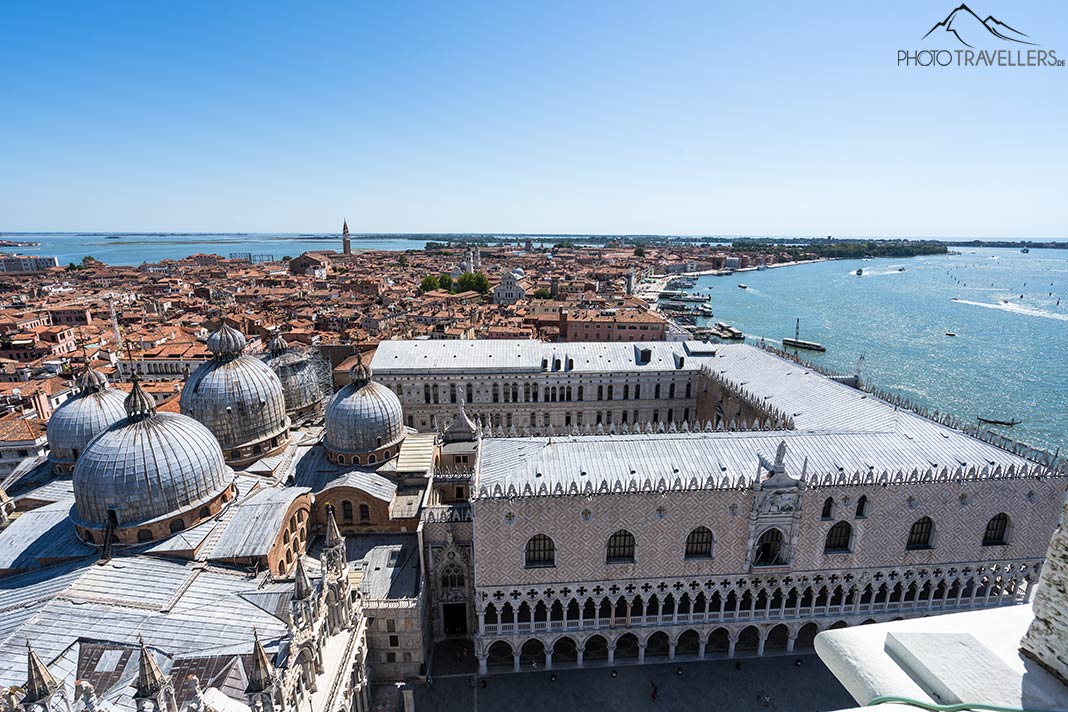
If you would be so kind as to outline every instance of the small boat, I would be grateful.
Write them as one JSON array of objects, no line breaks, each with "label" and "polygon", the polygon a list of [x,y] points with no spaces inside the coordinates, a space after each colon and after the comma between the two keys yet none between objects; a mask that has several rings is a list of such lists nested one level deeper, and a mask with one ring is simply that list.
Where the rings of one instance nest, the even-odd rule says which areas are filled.
[{"label": "small boat", "polygon": [[906,268],[905,267],[901,267],[896,271],[901,272],[905,272],[906,270]]},{"label": "small boat", "polygon": [[116,236],[112,235],[114,236],[106,236],[105,240],[106,239],[120,239],[120,236]]},{"label": "small boat", "polygon": [[1021,423],[1021,421],[1015,418],[1007,421],[998,419],[988,418],[977,416],[979,422],[987,424],[1011,427]]},{"label": "small boat", "polygon": [[816,342],[807,341],[799,339],[799,319],[797,319],[795,327],[795,334],[794,338],[784,337],[782,340],[784,347],[822,352],[826,351],[826,347],[821,344]]},{"label": "small boat", "polygon": [[746,284],[739,283],[737,286],[741,289],[746,289],[748,288]]},{"label": "small boat", "polygon": [[1025,247],[1021,249],[1021,253],[1022,253],[1026,254],[1030,252],[1030,249]]},{"label": "small boat", "polygon": [[946,333],[945,331],[945,336],[950,337],[955,337],[956,335],[956,333],[955,332],[947,331]]},{"label": "small boat", "polygon": [[853,273],[857,276],[862,276],[863,274],[863,268],[859,268]]}]

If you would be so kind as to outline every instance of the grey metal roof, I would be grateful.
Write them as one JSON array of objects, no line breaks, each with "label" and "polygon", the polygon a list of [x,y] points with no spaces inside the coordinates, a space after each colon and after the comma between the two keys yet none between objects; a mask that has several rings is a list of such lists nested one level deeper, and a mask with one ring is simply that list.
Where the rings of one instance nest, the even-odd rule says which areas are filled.
[{"label": "grey metal roof", "polygon": [[327,405],[325,415],[325,435],[324,442],[328,448],[335,452],[350,453],[361,453],[391,446],[403,439],[406,433],[400,401],[394,392],[380,383],[370,382],[358,388],[353,384],[349,384],[335,394]]},{"label": "grey metal roof", "polygon": [[[86,564],[80,569],[54,568],[29,575],[0,579],[0,611],[14,611],[14,606],[23,605],[16,617],[32,612],[11,628],[7,624],[7,613],[0,627],[6,631],[0,642],[0,685],[22,684],[26,678],[25,640],[29,640],[48,665],[81,638],[135,645],[140,632],[148,645],[172,656],[207,655],[251,651],[254,627],[271,650],[277,648],[277,640],[286,633],[286,623],[243,597],[275,586],[239,573],[190,562],[173,562],[145,556],[120,557],[102,565]],[[59,573],[57,580],[49,581],[45,576]]]},{"label": "grey metal roof", "polygon": [[78,459],[73,478],[78,520],[93,526],[106,526],[109,510],[115,510],[120,526],[131,526],[194,507],[218,495],[232,481],[233,473],[225,464],[222,453],[212,433],[192,418],[174,413],[157,413],[143,419],[121,421],[93,439]]},{"label": "grey metal roof", "polygon": [[23,513],[6,527],[0,535],[0,569],[35,569],[59,559],[86,557],[95,555],[95,550],[79,541],[69,521],[71,502],[67,500],[48,505]]},{"label": "grey metal roof", "polygon": [[180,412],[195,418],[209,428],[225,451],[283,434],[289,426],[282,384],[273,370],[257,358],[243,355],[231,360],[213,360],[204,362],[191,374],[182,391],[180,398]]},{"label": "grey metal roof", "polygon": [[236,505],[236,510],[210,553],[209,558],[222,560],[267,555],[283,525],[285,514],[297,498],[312,491],[306,487],[276,487],[262,490]]},{"label": "grey metal roof", "polygon": [[[364,539],[364,545],[372,545],[361,558],[364,571],[360,586],[362,595],[366,600],[408,598],[416,597],[419,592],[419,568],[418,541],[414,533],[397,535],[388,535],[387,543],[382,543],[382,538],[349,537],[356,540],[353,546],[360,547],[359,539]],[[350,547],[349,553],[351,561],[353,552]]]},{"label": "grey metal roof", "polygon": [[[533,340],[413,340],[409,341],[382,341],[377,348],[371,365],[378,375],[412,374],[420,375],[433,370],[461,373],[474,371],[507,372],[552,372],[555,361],[559,359],[561,366],[557,373],[603,373],[672,370],[696,370],[711,357],[716,348],[699,342],[660,342],[626,343],[597,342],[549,343]],[[650,359],[644,363],[639,357],[643,349],[650,350]],[[574,366],[567,370],[569,359]],[[543,368],[543,361],[547,362],[548,368]]]},{"label": "grey metal roof", "polygon": [[53,460],[72,463],[93,437],[126,417],[124,402],[127,394],[117,389],[104,388],[100,390],[84,390],[77,396],[64,402],[54,411],[47,424],[47,438]]},{"label": "grey metal roof", "polygon": [[294,483],[299,486],[306,487],[317,493],[331,487],[348,486],[362,490],[370,495],[387,502],[391,501],[396,490],[396,485],[390,480],[378,474],[374,471],[353,466],[339,466],[327,460],[321,445],[306,451],[297,463]]},{"label": "grey metal roof", "polygon": [[643,487],[649,481],[654,489],[662,478],[670,486],[677,479],[684,485],[695,479],[702,484],[712,477],[718,486],[726,477],[732,485],[751,483],[757,474],[758,456],[773,459],[780,441],[787,442],[786,471],[797,478],[806,470],[809,478],[831,474],[875,473],[949,468],[954,471],[964,463],[969,467],[1025,465],[1025,460],[966,436],[919,429],[911,438],[899,433],[850,433],[782,431],[694,433],[536,438],[497,438],[483,440],[477,478],[480,497],[500,485],[505,496],[510,486],[521,492],[527,485],[536,490],[544,486],[551,491],[559,484],[566,492],[574,482],[581,493],[589,482],[595,490],[603,484]]},{"label": "grey metal roof", "polygon": [[809,478],[870,473],[957,470],[1034,466],[1025,459],[929,419],[908,411],[762,350],[746,345],[718,345],[715,357],[708,359],[708,367],[765,403],[793,417],[796,431],[669,433],[671,434],[484,439],[477,482],[480,494],[493,494],[499,485],[502,491],[562,487],[565,492],[574,484],[580,492],[591,486],[655,486],[662,478],[669,488],[673,481],[705,483],[710,477],[719,485],[751,482],[757,473],[758,456],[772,458],[780,441],[787,442],[786,470],[797,478],[805,470]]}]

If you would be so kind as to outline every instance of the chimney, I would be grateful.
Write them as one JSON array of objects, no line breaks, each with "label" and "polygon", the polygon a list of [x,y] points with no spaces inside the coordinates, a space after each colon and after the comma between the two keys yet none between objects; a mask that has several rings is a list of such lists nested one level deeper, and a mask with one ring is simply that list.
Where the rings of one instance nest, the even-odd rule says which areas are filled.
[{"label": "chimney", "polygon": [[560,340],[566,340],[568,333],[568,310],[565,308],[561,308],[559,312],[559,322]]}]

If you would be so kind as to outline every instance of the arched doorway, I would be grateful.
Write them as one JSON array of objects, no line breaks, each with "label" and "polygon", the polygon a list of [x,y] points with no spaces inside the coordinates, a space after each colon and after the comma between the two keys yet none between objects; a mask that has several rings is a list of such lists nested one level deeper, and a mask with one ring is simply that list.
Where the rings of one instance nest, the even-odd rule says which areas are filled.
[{"label": "arched doorway", "polygon": [[786,651],[789,637],[789,632],[787,626],[783,624],[779,624],[772,628],[769,632],[766,639],[764,648],[765,652],[774,651]]},{"label": "arched doorway", "polygon": [[699,654],[700,650],[700,637],[697,632],[691,629],[683,632],[679,637],[676,647],[676,657],[683,656],[695,656]]},{"label": "arched doorway", "polygon": [[606,639],[600,635],[594,635],[587,639],[583,645],[584,664],[591,661],[608,660],[608,644]]},{"label": "arched doorway", "polygon": [[795,649],[811,649],[814,644],[814,639],[819,630],[817,624],[813,623],[808,623],[801,627],[798,633],[795,645]]},{"label": "arched doorway", "polygon": [[650,636],[647,641],[645,655],[646,660],[653,658],[667,658],[670,650],[670,642],[666,633],[659,631]]},{"label": "arched doorway", "polygon": [[525,642],[520,650],[520,662],[521,668],[540,669],[544,668],[546,663],[544,645],[540,640],[532,639]]},{"label": "arched doorway", "polygon": [[553,645],[552,651],[553,655],[553,663],[554,667],[561,664],[573,664],[577,663],[577,646],[574,640],[569,637],[564,637],[557,640]]},{"label": "arched doorway", "polygon": [[497,641],[492,644],[489,649],[487,655],[487,667],[506,667],[512,670],[514,663],[513,651],[511,645],[503,641]]},{"label": "arched doorway", "polygon": [[730,644],[730,639],[729,632],[724,628],[717,628],[710,634],[706,648],[706,652],[726,654],[729,650]]},{"label": "arched doorway", "polygon": [[748,626],[739,633],[735,648],[735,652],[754,652],[758,649],[760,640],[760,631],[754,626]]},{"label": "arched doorway", "polygon": [[639,649],[638,640],[635,635],[628,633],[621,636],[616,642],[615,659],[637,659],[639,655]]}]

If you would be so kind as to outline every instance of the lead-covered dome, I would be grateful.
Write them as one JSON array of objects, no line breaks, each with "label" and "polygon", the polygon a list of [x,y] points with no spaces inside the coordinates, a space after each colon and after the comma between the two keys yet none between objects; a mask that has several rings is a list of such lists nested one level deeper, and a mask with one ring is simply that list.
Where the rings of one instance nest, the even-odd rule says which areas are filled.
[{"label": "lead-covered dome", "polygon": [[126,416],[90,441],[74,467],[75,522],[83,538],[98,544],[104,542],[103,533],[110,527],[121,544],[158,539],[191,526],[217,513],[233,494],[233,472],[225,463],[219,445],[210,431],[194,419],[174,413],[157,413],[152,400],[135,380],[131,393],[125,400]]},{"label": "lead-covered dome", "polygon": [[183,388],[180,399],[181,412],[196,419],[212,432],[223,450],[227,463],[233,465],[244,465],[284,447],[289,441],[289,425],[282,385],[274,371],[258,359],[244,354],[245,338],[235,329],[225,324],[208,338],[207,344],[214,357],[196,369],[191,375]]},{"label": "lead-covered dome", "polygon": [[53,468],[57,472],[70,472],[79,455],[92,438],[126,416],[124,407],[125,393],[109,387],[106,377],[98,371],[87,369],[79,378],[79,393],[59,406],[54,412],[47,423],[47,436]]},{"label": "lead-covered dome", "polygon": [[401,403],[391,389],[373,381],[370,367],[358,356],[357,363],[350,371],[351,382],[333,396],[326,409],[324,443],[329,455],[337,461],[352,464],[372,464],[386,460],[395,455],[406,434]]},{"label": "lead-covered dome", "polygon": [[329,385],[330,375],[328,366],[320,359],[313,358],[307,351],[292,350],[280,335],[276,335],[268,344],[269,354],[263,360],[278,377],[282,385],[287,414],[293,423],[302,422],[315,416],[321,416],[323,412],[323,403],[329,395]]}]

